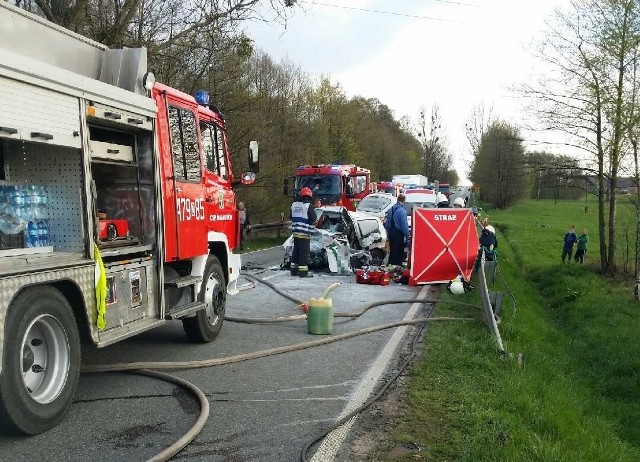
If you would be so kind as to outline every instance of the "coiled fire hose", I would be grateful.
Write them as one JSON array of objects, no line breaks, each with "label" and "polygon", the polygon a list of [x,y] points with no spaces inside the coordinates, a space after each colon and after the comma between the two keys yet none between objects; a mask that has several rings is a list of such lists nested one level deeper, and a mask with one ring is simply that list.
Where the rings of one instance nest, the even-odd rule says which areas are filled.
[{"label": "coiled fire hose", "polygon": [[[82,366],[81,373],[127,372],[160,379],[178,385],[193,395],[198,399],[201,409],[200,415],[192,427],[178,440],[161,452],[150,458],[148,462],[160,462],[168,460],[187,446],[203,429],[209,415],[209,403],[203,392],[191,383],[181,378],[157,371],[162,370],[181,370],[211,367],[236,363],[316,347],[379,331],[402,326],[415,325],[443,321],[475,321],[475,318],[441,317],[423,317],[409,320],[399,321],[369,327],[345,333],[299,343],[222,358],[186,361],[157,361],[88,365]],[[366,306],[360,311],[356,313],[334,313],[335,317],[358,317],[373,307],[391,304],[408,303],[418,303],[425,304],[438,302],[437,300],[419,299],[406,299],[375,302]],[[230,321],[252,323],[279,322],[303,319],[306,315],[297,315],[288,317],[268,318],[242,318],[224,317]],[[270,282],[247,273],[240,273],[244,276],[266,285],[287,299],[302,306],[304,302],[283,291]],[[476,305],[466,303],[446,301],[447,303],[478,308]]]}]

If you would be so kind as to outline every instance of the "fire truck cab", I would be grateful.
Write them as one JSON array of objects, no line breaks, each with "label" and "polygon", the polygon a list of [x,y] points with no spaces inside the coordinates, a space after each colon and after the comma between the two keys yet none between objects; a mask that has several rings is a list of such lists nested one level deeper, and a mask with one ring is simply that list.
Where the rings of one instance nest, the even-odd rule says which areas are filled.
[{"label": "fire truck cab", "polygon": [[[80,337],[89,340],[101,348],[174,320],[181,320],[189,340],[210,343],[221,329],[227,294],[234,292],[241,265],[240,256],[231,252],[239,241],[238,215],[233,185],[253,183],[254,172],[243,174],[239,182],[232,174],[224,120],[201,93],[198,99],[156,82],[147,70],[145,49],[112,50],[4,2],[0,2],[0,177],[0,430],[36,435],[58,424],[73,398],[80,370]],[[249,165],[257,172],[257,143],[250,142]]]},{"label": "fire truck cab", "polygon": [[295,176],[294,197],[298,198],[298,193],[303,187],[308,187],[312,190],[314,199],[319,199],[322,205],[343,206],[351,211],[355,211],[357,203],[370,192],[370,170],[352,165],[333,164],[331,165],[307,165],[298,167]]}]

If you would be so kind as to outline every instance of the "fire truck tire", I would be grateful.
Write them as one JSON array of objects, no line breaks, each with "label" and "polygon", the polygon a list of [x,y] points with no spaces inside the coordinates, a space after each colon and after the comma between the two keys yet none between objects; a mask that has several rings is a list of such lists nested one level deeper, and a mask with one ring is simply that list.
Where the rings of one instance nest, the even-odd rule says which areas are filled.
[{"label": "fire truck tire", "polygon": [[9,308],[6,319],[2,371],[0,375],[0,430],[4,433],[35,435],[49,430],[60,422],[72,401],[79,376],[80,366],[80,338],[71,306],[61,293],[53,287],[42,286],[27,289],[16,297]]},{"label": "fire truck tire", "polygon": [[224,273],[221,265],[217,257],[209,255],[205,268],[199,296],[199,300],[207,304],[206,308],[197,312],[194,317],[183,319],[183,327],[189,340],[198,343],[207,343],[213,341],[221,330],[224,316],[226,300],[226,283]]}]

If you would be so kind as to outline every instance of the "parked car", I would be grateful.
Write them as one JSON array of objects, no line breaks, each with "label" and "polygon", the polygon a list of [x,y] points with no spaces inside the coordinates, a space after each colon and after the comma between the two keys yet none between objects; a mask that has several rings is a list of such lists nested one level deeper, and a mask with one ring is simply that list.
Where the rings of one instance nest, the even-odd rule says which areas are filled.
[{"label": "parked car", "polygon": [[357,211],[363,213],[370,214],[379,218],[384,222],[387,212],[397,201],[396,197],[387,193],[373,193],[368,195],[360,201],[356,208]]}]

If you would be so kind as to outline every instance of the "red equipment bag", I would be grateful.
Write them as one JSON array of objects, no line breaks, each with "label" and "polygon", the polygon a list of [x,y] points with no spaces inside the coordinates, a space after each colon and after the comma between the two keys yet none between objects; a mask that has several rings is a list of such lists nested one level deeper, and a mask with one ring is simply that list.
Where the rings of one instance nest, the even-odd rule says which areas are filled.
[{"label": "red equipment bag", "polygon": [[99,240],[113,240],[120,237],[127,237],[129,234],[129,226],[127,220],[101,219],[99,222]]},{"label": "red equipment bag", "polygon": [[355,270],[356,282],[360,284],[381,285],[385,286],[389,284],[391,277],[390,273],[383,269],[374,267],[375,268],[367,268],[359,269]]}]

